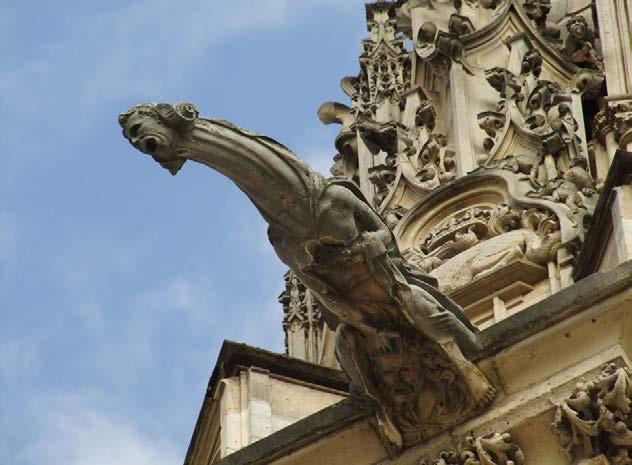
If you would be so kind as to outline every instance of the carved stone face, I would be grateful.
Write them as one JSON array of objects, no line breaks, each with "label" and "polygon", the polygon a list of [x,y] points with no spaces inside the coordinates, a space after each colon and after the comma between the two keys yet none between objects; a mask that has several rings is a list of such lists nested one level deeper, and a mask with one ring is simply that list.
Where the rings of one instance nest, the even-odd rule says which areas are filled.
[{"label": "carved stone face", "polygon": [[549,12],[551,7],[550,0],[527,0],[524,5],[524,8],[528,15],[531,19],[538,20],[544,18]]},{"label": "carved stone face", "polygon": [[123,129],[123,134],[133,146],[142,152],[152,156],[158,160],[167,160],[173,157],[174,146],[177,139],[176,131],[172,128],[167,127],[165,123],[156,112],[147,107],[141,106],[137,106],[132,108],[129,112],[122,115],[119,120]]},{"label": "carved stone face", "polygon": [[164,167],[174,174],[180,169],[185,159],[178,156],[177,150],[179,145],[189,133],[198,114],[197,109],[191,104],[182,103],[177,105],[163,104],[143,104],[134,106],[127,112],[119,115],[119,123],[123,129],[123,134],[133,146],[142,152],[150,155]]},{"label": "carved stone face", "polygon": [[588,27],[586,20],[582,15],[576,15],[571,18],[567,24],[567,28],[570,34],[577,39],[584,39],[587,33]]},{"label": "carved stone face", "polygon": [[374,357],[375,365],[375,373],[378,380],[387,397],[392,399],[396,406],[402,405],[417,397],[424,384],[419,362],[415,360],[415,354],[411,352],[407,354],[399,352],[397,353],[384,354]]}]

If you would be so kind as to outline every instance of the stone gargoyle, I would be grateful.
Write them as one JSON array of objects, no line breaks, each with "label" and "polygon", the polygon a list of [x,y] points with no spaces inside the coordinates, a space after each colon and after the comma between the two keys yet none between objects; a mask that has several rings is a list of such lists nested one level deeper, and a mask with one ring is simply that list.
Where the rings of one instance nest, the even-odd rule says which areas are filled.
[{"label": "stone gargoyle", "polygon": [[336,327],[336,354],[342,367],[351,380],[352,394],[368,402],[376,414],[378,432],[393,451],[413,444],[442,431],[472,415],[493,401],[497,391],[470,359],[479,351],[477,331],[464,316],[460,308],[436,289],[436,281],[408,263],[401,255],[392,232],[367,202],[355,184],[343,179],[326,179],[299,159],[288,149],[272,139],[246,131],[224,121],[199,118],[197,109],[191,104],[143,104],[135,106],[118,118],[124,135],[135,148],[151,156],[172,174],[176,174],[187,160],[199,162],[229,177],[250,198],[269,225],[269,239],[280,259],[290,267],[321,303],[324,315]]}]

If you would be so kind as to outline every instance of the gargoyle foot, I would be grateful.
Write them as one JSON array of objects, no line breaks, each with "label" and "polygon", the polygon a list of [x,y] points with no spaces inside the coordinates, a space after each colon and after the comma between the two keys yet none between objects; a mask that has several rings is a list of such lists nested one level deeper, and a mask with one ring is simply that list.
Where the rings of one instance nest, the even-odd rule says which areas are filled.
[{"label": "gargoyle foot", "polygon": [[497,393],[496,387],[492,386],[476,365],[464,358],[454,339],[448,341],[444,341],[441,345],[444,351],[448,354],[459,370],[475,404],[479,407],[483,408],[491,404],[496,397]]}]

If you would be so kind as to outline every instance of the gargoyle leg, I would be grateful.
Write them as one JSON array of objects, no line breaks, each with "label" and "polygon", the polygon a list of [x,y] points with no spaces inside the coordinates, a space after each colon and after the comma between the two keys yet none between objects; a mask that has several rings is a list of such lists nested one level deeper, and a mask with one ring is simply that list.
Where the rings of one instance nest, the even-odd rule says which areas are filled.
[{"label": "gargoyle leg", "polygon": [[402,307],[409,321],[431,340],[439,345],[458,370],[467,386],[477,405],[485,406],[492,402],[496,395],[496,390],[474,364],[465,358],[459,346],[474,343],[475,335],[453,314],[445,309],[430,295],[416,286],[411,286],[411,295],[408,304]]},{"label": "gargoyle leg", "polygon": [[354,397],[361,399],[369,399],[371,406],[376,414],[380,433],[392,444],[397,448],[402,447],[403,441],[402,436],[387,413],[384,405],[379,402],[379,395],[370,375],[372,372],[371,363],[367,356],[363,346],[366,342],[362,334],[347,324],[342,323],[337,326],[335,337],[335,354],[341,366],[351,381],[351,392]]}]

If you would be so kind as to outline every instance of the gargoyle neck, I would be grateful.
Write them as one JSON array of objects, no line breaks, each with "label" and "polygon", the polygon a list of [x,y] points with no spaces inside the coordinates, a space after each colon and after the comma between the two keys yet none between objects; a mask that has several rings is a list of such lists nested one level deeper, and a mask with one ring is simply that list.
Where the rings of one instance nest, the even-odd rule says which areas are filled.
[{"label": "gargoyle neck", "polygon": [[288,149],[273,139],[248,132],[224,121],[197,119],[188,141],[184,142],[181,152],[186,158],[206,165],[231,179],[253,202],[268,223],[282,229],[294,232],[297,235],[304,235],[312,228],[314,193],[323,182],[323,177],[312,170]]}]

